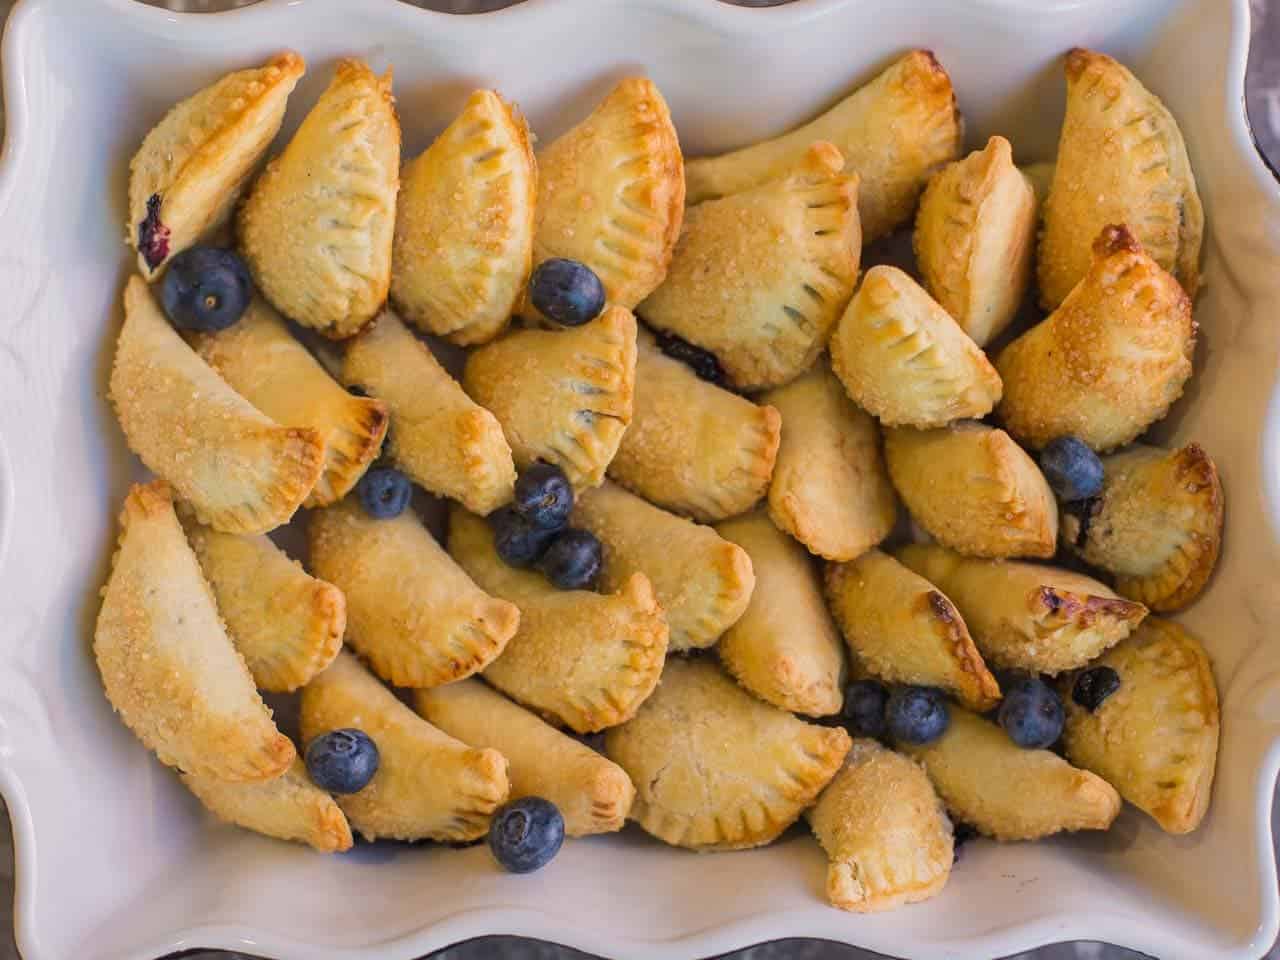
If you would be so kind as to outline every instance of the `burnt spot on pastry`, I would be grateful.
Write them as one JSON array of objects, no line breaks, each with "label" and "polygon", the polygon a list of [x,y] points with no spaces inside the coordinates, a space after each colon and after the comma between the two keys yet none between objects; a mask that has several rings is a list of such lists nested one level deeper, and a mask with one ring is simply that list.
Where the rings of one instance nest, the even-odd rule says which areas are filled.
[{"label": "burnt spot on pastry", "polygon": [[161,195],[154,192],[148,199],[146,205],[146,216],[138,223],[138,248],[150,269],[155,270],[169,255],[170,231],[160,220]]}]

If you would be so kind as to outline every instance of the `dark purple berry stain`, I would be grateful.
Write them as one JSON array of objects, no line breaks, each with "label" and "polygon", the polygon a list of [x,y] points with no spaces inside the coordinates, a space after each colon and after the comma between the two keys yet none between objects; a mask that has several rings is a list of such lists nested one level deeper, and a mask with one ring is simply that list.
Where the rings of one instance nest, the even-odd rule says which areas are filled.
[{"label": "dark purple berry stain", "polygon": [[674,334],[661,331],[656,331],[655,335],[658,346],[664,354],[689,366],[700,379],[718,385],[724,385],[724,372],[716,356],[710,352],[686,341]]},{"label": "dark purple berry stain", "polygon": [[159,218],[162,197],[157,193],[151,195],[147,201],[147,214],[138,225],[138,246],[149,268],[154,269],[165,260],[169,252],[170,231],[168,227],[162,224]]}]

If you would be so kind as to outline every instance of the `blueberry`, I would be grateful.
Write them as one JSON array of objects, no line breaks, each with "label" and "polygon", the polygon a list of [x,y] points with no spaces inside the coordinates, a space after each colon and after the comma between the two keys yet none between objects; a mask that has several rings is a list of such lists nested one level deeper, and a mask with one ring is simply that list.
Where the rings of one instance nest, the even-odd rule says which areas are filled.
[{"label": "blueberry", "polygon": [[998,721],[1015,744],[1026,749],[1047,749],[1058,740],[1062,733],[1064,722],[1064,713],[1061,701],[1055,691],[1038,677],[1024,676],[1011,682],[1003,691],[1004,695],[997,716]]},{"label": "blueberry", "polygon": [[1072,699],[1079,705],[1091,713],[1097,710],[1105,700],[1119,689],[1121,685],[1120,675],[1113,668],[1104,665],[1091,668],[1080,673],[1076,679],[1072,691]]},{"label": "blueberry", "polygon": [[959,861],[962,847],[977,835],[977,829],[964,821],[956,821],[953,825],[953,864]]},{"label": "blueberry", "polygon": [[248,306],[252,297],[252,284],[248,270],[242,259],[233,251],[216,247],[198,246],[184,250],[171,260],[161,282],[161,302],[165,312],[175,327],[189,331],[210,332],[225,329],[238,321]]},{"label": "blueberry", "polygon": [[886,726],[885,712],[889,693],[886,687],[875,679],[863,679],[850,684],[846,687],[842,710],[849,732],[856,736],[876,738],[883,736]]},{"label": "blueberry", "polygon": [[397,469],[387,466],[375,466],[368,469],[357,484],[357,491],[362,505],[368,514],[377,519],[389,519],[399,516],[409,505],[412,495],[412,485],[407,476]]},{"label": "blueberry", "polygon": [[306,746],[305,761],[310,778],[317,786],[331,793],[342,794],[354,793],[364,788],[377,772],[379,764],[379,751],[373,740],[360,729],[344,728],[318,735]]},{"label": "blueberry", "polygon": [[592,589],[602,566],[602,548],[599,540],[588,531],[570,528],[555,537],[540,560],[539,567],[550,581],[560,589]]},{"label": "blueberry", "polygon": [[1085,500],[1096,495],[1102,490],[1104,475],[1102,463],[1092,449],[1082,441],[1072,436],[1064,436],[1051,441],[1040,453],[1040,466],[1050,486],[1061,501],[1070,502]]},{"label": "blueberry", "polygon": [[700,379],[719,385],[724,383],[724,372],[716,356],[712,353],[686,341],[674,334],[658,331],[655,335],[657,344],[663,353],[689,366]]},{"label": "blueberry", "polygon": [[530,282],[530,297],[534,306],[546,317],[564,326],[580,326],[598,316],[605,304],[605,292],[599,277],[587,266],[577,261],[559,258],[543,261],[533,272]]},{"label": "blueberry", "polygon": [[490,514],[488,519],[494,535],[495,550],[504,562],[511,566],[522,568],[531,567],[540,559],[555,536],[557,532],[542,530],[533,526],[529,521],[515,511],[513,506],[507,505]]},{"label": "blueberry", "polygon": [[562,469],[555,465],[539,461],[520,474],[515,484],[513,509],[537,529],[556,531],[563,529],[567,524],[574,505],[573,489]]},{"label": "blueberry", "polygon": [[564,839],[564,819],[555,804],[542,798],[531,796],[518,799],[503,806],[492,817],[488,835],[489,847],[495,859],[507,871],[521,874],[536,871],[551,861],[559,851]]},{"label": "blueberry", "polygon": [[170,247],[170,229],[160,220],[160,210],[163,202],[159,193],[153,193],[146,202],[146,214],[138,224],[138,248],[149,268],[153,270],[162,263],[168,255]]},{"label": "blueberry", "polygon": [[889,696],[886,709],[888,731],[895,740],[917,745],[927,744],[941,737],[949,727],[949,709],[941,691],[933,687],[901,686],[894,689]]}]

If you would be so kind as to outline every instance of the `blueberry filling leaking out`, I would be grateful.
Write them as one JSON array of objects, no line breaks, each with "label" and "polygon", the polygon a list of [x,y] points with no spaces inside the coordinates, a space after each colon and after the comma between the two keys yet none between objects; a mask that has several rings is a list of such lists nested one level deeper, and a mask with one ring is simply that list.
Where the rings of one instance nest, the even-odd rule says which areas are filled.
[{"label": "blueberry filling leaking out", "polygon": [[1084,500],[1066,503],[1062,505],[1065,511],[1075,515],[1079,520],[1078,530],[1074,539],[1074,546],[1081,549],[1087,540],[1093,518],[1101,506],[1101,497],[1096,496]]},{"label": "blueberry filling leaking out", "polygon": [[710,352],[694,345],[673,334],[659,331],[656,335],[657,344],[664,354],[689,366],[700,379],[719,385],[724,383],[724,372],[716,356]]},{"label": "blueberry filling leaking out", "polygon": [[161,196],[157,193],[151,195],[147,201],[147,213],[143,220],[138,223],[138,246],[148,266],[153,270],[166,259],[169,252],[170,230],[159,219],[161,203]]},{"label": "blueberry filling leaking out", "polygon": [[1091,713],[1096,711],[1102,703],[1120,688],[1121,680],[1118,672],[1108,666],[1103,665],[1086,670],[1078,676],[1072,690],[1072,699],[1079,705]]}]

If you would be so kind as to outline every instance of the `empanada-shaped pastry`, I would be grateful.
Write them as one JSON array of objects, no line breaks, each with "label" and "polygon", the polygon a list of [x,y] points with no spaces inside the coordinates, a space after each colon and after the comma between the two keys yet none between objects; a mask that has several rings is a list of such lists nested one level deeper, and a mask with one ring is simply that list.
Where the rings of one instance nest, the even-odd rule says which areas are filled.
[{"label": "empanada-shaped pastry", "polygon": [[730,680],[712,661],[674,658],[668,663],[659,688],[631,721],[606,733],[605,752],[629,774],[638,791],[630,816],[648,832],[669,844],[703,850],[750,848],[771,842],[809,806],[838,770],[850,747],[851,739],[843,729],[807,723],[750,695]]},{"label": "empanada-shaped pastry", "polygon": [[1148,257],[1126,226],[1108,226],[1094,243],[1094,261],[1086,275],[1052,314],[1004,348],[995,362],[1005,385],[997,413],[1008,430],[1023,443],[1036,449],[1061,436],[1073,435],[1101,452],[1126,444],[1167,413],[1191,375],[1196,332],[1189,298],[1172,276]]},{"label": "empanada-shaped pastry", "polygon": [[1000,841],[1032,840],[1063,831],[1109,828],[1121,809],[1121,798],[1105,780],[1090,772],[1076,768],[1048,749],[1024,749],[1016,745],[1001,727],[961,707],[952,706],[948,731],[939,739],[925,746],[902,745],[905,750],[920,760],[953,817]]},{"label": "empanada-shaped pastry", "polygon": [[913,518],[938,541],[964,554],[998,558],[1023,556],[1050,557],[1055,551],[1058,523],[1057,501],[1036,464],[1004,431],[971,421],[936,430],[889,429],[885,433],[885,455],[890,477]]},{"label": "empanada-shaped pastry", "polygon": [[641,331],[638,338],[635,413],[608,471],[610,477],[654,503],[704,522],[712,522],[747,511],[764,495],[772,475],[780,441],[780,414],[772,407],[759,405],[698,378],[686,364],[662,354],[649,333]]},{"label": "empanada-shaped pastry", "polygon": [[915,762],[869,739],[855,739],[844,766],[822,793],[806,817],[829,859],[826,888],[828,899],[836,907],[858,913],[879,912],[931,898],[945,886],[954,861],[953,830],[944,808],[925,772]]},{"label": "empanada-shaped pastry", "polygon": [[668,646],[668,627],[649,580],[641,573],[633,574],[612,594],[556,589],[541,574],[508,566],[497,555],[487,523],[455,506],[451,511],[449,549],[454,558],[485,589],[519,606],[521,626],[501,656],[486,668],[484,678],[504,693],[550,720],[580,733],[595,732],[628,720],[656,687]]},{"label": "empanada-shaped pastry", "polygon": [[941,427],[957,419],[981,417],[989,413],[1001,396],[1001,380],[983,352],[944,310],[908,275],[894,266],[878,265],[869,270],[832,336],[830,350],[833,369],[853,400],[887,426]]},{"label": "empanada-shaped pastry", "polygon": [[775,706],[814,717],[837,713],[842,704],[845,662],[839,635],[823,601],[818,569],[802,546],[775,527],[763,509],[718,524],[716,531],[748,552],[757,582],[745,613],[721,638],[717,648],[722,664],[745,688]]},{"label": "empanada-shaped pastry", "polygon": [[1071,761],[1103,777],[1127,800],[1153,817],[1164,831],[1178,835],[1196,830],[1208,809],[1216,763],[1220,724],[1218,696],[1210,662],[1199,640],[1175,622],[1150,617],[1130,636],[1095,663],[1116,670],[1121,685],[1090,712],[1071,697],[1074,676],[1064,678],[1060,687],[1066,712],[1065,747]]},{"label": "empanada-shaped pastry", "polygon": [[137,453],[147,467],[170,483],[178,496],[191,503],[199,520],[225,532],[261,533],[287,522],[318,481],[324,464],[324,440],[313,428],[280,426],[238,394],[184,342],[168,323],[142,277],[133,276],[124,295],[125,320],[117,342],[108,391],[130,449]]},{"label": "empanada-shaped pastry", "polygon": [[816,119],[784,135],[718,157],[692,159],[685,165],[689,204],[742,191],[783,175],[815,140],[834,142],[844,155],[846,169],[860,174],[859,207],[863,243],[871,242],[909,218],[931,173],[960,154],[963,126],[949,76],[929,50],[914,50]]},{"label": "empanada-shaped pastry", "polygon": [[473,401],[437,360],[427,345],[415,337],[389,309],[348,346],[342,371],[343,381],[383,400],[390,409],[393,422],[386,445],[391,458],[410,477],[428,491],[460,501],[473,511],[484,515],[511,500],[516,475],[511,449],[495,416]]},{"label": "empanada-shaped pastry", "polygon": [[1005,138],[994,135],[983,148],[935,173],[921,199],[912,242],[926,289],[978,346],[984,346],[1007,327],[1022,303],[1029,282],[1036,224],[1037,201],[1033,185],[1013,163],[1011,146]]},{"label": "empanada-shaped pastry", "polygon": [[609,306],[600,317],[582,326],[558,331],[530,329],[516,331],[469,354],[462,383],[473,399],[496,416],[510,445],[518,468],[543,460],[560,466],[576,489],[600,485],[632,416],[636,368],[636,320],[630,312],[622,307]]},{"label": "empanada-shaped pastry", "polygon": [[274,57],[263,66],[231,73],[174,106],[146,137],[130,164],[129,203],[129,239],[138,252],[138,269],[148,280],[157,276],[171,257],[195,244],[228,218],[253,170],[281,126],[288,98],[305,69],[303,58],[290,50]]},{"label": "empanada-shaped pastry", "polygon": [[963,618],[952,601],[930,582],[879,549],[871,549],[851,562],[828,565],[825,576],[827,597],[835,617],[853,653],[870,674],[890,682],[938,687],[955,695],[962,702],[980,712],[996,705],[1001,692],[973,641]]},{"label": "empanada-shaped pastry", "polygon": [[843,157],[831,143],[815,143],[786,177],[689,209],[666,279],[636,310],[647,322],[713,352],[734,384],[743,389],[765,388],[787,382],[812,365],[854,290],[862,245],[857,215],[858,176],[842,174]]},{"label": "empanada-shaped pastry", "polygon": [[462,112],[426,151],[405,166],[398,200],[392,256],[391,297],[403,317],[425,332],[441,335],[460,345],[487,342],[505,327],[530,273],[537,175],[527,124],[518,109],[492,90],[476,90]]},{"label": "empanada-shaped pastry", "polygon": [[349,492],[379,453],[388,423],[387,406],[379,400],[353,396],[333,380],[305,347],[294,338],[279,315],[263,301],[255,300],[235,325],[215,334],[202,335],[197,342],[197,351],[237,392],[269,417],[286,426],[313,428],[324,440],[324,470],[304,505],[322,506],[339,500]]},{"label": "empanada-shaped pastry", "polygon": [[564,818],[566,835],[579,836],[621,830],[636,792],[629,778],[620,767],[584,744],[564,734],[478,680],[470,679],[415,693],[415,707],[421,715],[447,733],[473,746],[495,748],[507,759],[511,799],[535,795],[554,802]]},{"label": "empanada-shaped pastry", "polygon": [[123,721],[162,762],[185,771],[230,781],[256,781],[278,776],[297,755],[291,741],[278,731],[243,661],[223,627],[212,594],[174,512],[169,488],[162,480],[132,487],[121,513],[121,535],[97,620],[93,647],[107,697]]},{"label": "empanada-shaped pastry", "polygon": [[1067,105],[1052,182],[1044,208],[1038,264],[1039,294],[1045,309],[1055,309],[1090,270],[1090,241],[1108,224],[1127,224],[1160,267],[1172,273],[1191,297],[1197,290],[1204,214],[1180,130],[1167,109],[1126,68],[1108,56],[1077,48],[1066,55]]},{"label": "empanada-shaped pastry", "polygon": [[410,508],[392,520],[371,518],[353,497],[312,514],[309,525],[310,565],[317,575],[340,587],[347,599],[347,642],[368,660],[374,671],[387,682],[398,686],[427,687],[455,681],[483,669],[500,655],[520,623],[519,611],[510,603],[486,594],[447,554]]},{"label": "empanada-shaped pastry", "polygon": [[605,591],[617,591],[637,572],[647,575],[669,627],[669,651],[709,647],[744,614],[755,583],[751,560],[742,548],[721,538],[714,530],[663,510],[609,481],[598,488],[581,492],[576,501],[571,524],[595,533],[602,545],[604,561],[598,586]]},{"label": "empanada-shaped pastry", "polygon": [[371,781],[359,792],[338,796],[337,801],[353,827],[367,839],[466,841],[485,835],[493,811],[508,799],[507,760],[495,749],[470,747],[427,722],[402,702],[361,665],[352,654],[344,651],[302,691],[300,717],[302,734],[307,743],[318,735],[341,728],[361,729],[377,744],[380,764]]},{"label": "empanada-shaped pastry", "polygon": [[1204,588],[1216,564],[1222,542],[1224,497],[1216,466],[1200,445],[1192,443],[1178,450],[1166,451],[1140,445],[1104,459],[1104,487],[1098,496],[1063,514],[1062,540],[1087,562],[1114,575],[1117,592],[1163,613],[1188,606]]},{"label": "empanada-shaped pastry", "polygon": [[340,60],[332,80],[282,153],[271,161],[252,189],[238,216],[239,243],[259,289],[286,317],[338,340],[358,332],[381,308],[388,294],[399,169],[400,129],[393,105],[390,70],[379,79],[362,60]]}]

